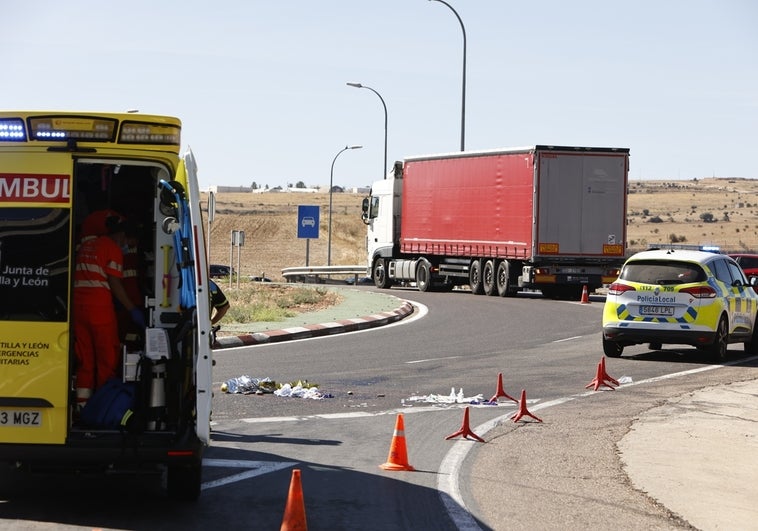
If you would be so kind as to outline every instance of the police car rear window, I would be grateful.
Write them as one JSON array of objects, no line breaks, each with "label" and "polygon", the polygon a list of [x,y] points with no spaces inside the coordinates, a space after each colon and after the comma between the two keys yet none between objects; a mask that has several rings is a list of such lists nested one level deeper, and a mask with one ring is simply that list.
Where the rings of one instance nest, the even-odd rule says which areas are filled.
[{"label": "police car rear window", "polygon": [[704,282],[707,278],[706,274],[701,267],[693,263],[673,261],[641,260],[627,263],[621,272],[620,279],[628,281],[648,284],[667,285],[697,282]]}]

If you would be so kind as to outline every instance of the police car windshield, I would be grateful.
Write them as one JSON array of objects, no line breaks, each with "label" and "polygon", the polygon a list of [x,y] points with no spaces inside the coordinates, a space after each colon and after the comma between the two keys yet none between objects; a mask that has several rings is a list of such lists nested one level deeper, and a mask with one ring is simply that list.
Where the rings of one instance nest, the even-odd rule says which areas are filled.
[{"label": "police car windshield", "polygon": [[705,281],[707,277],[705,273],[701,267],[693,263],[673,261],[645,260],[626,263],[619,278],[628,281],[649,284],[666,285],[699,282]]}]

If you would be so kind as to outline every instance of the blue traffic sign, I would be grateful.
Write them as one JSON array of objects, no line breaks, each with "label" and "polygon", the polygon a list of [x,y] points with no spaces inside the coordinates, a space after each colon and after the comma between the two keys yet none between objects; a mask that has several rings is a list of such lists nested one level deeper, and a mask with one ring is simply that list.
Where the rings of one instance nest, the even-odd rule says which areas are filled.
[{"label": "blue traffic sign", "polygon": [[297,232],[297,238],[317,239],[319,231],[319,206],[309,205],[298,205]]}]

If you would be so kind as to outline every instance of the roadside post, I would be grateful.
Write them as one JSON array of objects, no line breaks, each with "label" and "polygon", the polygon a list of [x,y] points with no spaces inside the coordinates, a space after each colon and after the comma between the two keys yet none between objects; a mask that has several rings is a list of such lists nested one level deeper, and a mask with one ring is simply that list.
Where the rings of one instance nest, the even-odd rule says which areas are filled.
[{"label": "roadside post", "polygon": [[233,253],[234,247],[238,247],[237,256],[237,287],[239,290],[240,282],[240,263],[241,247],[244,246],[245,232],[240,230],[232,230],[231,233],[230,258],[230,263],[229,286],[232,287],[233,269]]}]

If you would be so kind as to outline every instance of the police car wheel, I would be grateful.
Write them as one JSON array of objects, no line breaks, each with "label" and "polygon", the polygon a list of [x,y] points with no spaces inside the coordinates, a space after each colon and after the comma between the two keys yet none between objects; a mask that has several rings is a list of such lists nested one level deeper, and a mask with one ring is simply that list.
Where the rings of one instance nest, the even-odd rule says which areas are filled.
[{"label": "police car wheel", "polygon": [[707,349],[708,353],[714,362],[721,362],[726,361],[728,349],[728,331],[726,318],[722,316],[717,327],[713,344]]},{"label": "police car wheel", "polygon": [[744,343],[744,350],[747,355],[754,355],[758,354],[758,316],[756,316],[754,320],[754,325],[750,341]]},{"label": "police car wheel", "polygon": [[604,336],[602,341],[603,345],[603,351],[606,356],[616,358],[621,356],[623,352],[624,347],[618,343],[613,341],[609,341]]}]

